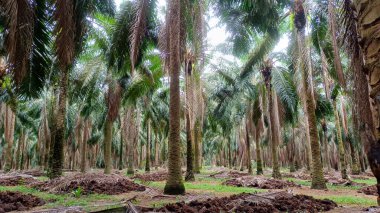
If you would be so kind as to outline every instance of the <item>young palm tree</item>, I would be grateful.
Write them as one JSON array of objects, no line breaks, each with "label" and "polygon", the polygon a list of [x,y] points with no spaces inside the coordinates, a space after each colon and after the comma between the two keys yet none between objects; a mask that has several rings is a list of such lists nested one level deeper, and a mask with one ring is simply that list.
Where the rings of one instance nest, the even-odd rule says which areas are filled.
[{"label": "young palm tree", "polygon": [[167,17],[168,21],[167,26],[170,26],[169,30],[169,51],[170,57],[169,61],[170,81],[170,118],[169,147],[168,170],[168,176],[164,191],[165,194],[181,194],[185,193],[185,188],[182,180],[181,163],[180,134],[180,90],[179,85],[180,63],[180,41],[181,1],[173,0],[168,0],[168,8]]}]

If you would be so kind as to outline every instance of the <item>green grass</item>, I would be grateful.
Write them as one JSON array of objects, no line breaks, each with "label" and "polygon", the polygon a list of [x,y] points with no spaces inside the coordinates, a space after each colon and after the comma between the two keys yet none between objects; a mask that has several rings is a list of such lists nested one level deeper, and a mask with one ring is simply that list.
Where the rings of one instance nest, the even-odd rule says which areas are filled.
[{"label": "green grass", "polygon": [[333,195],[335,196],[329,195],[331,196],[315,196],[315,198],[322,199],[329,199],[335,202],[339,205],[350,205],[365,206],[365,207],[372,206],[376,206],[378,201],[370,199],[351,195],[343,196],[345,195]]},{"label": "green grass", "polygon": [[0,186],[0,191],[15,191],[27,194],[31,194],[35,196],[39,197],[46,201],[47,204],[42,207],[45,208],[55,208],[61,206],[69,207],[70,206],[82,206],[87,211],[93,208],[93,204],[100,201],[114,202],[118,202],[120,200],[114,196],[109,195],[97,194],[83,195],[78,198],[73,197],[73,195],[69,193],[60,195],[43,192],[39,191],[35,189],[24,186]]},{"label": "green grass", "polygon": [[[327,183],[327,188],[330,190],[357,190],[361,188],[363,187],[361,186],[348,186],[338,185],[334,185],[330,183]],[[285,178],[285,180],[293,181],[294,182],[302,186],[306,186],[310,187],[311,185],[311,181],[307,180],[303,180],[292,178]],[[370,180],[359,180],[363,182],[361,183],[366,183],[366,181],[367,181],[367,185],[370,181]],[[353,180],[354,181],[360,183],[359,181]],[[370,184],[368,185],[372,185],[374,184]]]},{"label": "green grass", "polygon": [[360,179],[352,179],[353,182],[359,183],[363,183],[369,185],[376,185],[377,182],[375,178],[371,178],[366,180]]}]

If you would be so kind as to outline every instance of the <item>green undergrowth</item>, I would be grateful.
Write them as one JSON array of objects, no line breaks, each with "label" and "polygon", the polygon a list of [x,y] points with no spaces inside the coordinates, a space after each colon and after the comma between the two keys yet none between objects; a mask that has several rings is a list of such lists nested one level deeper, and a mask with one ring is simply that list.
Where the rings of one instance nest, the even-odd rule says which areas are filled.
[{"label": "green undergrowth", "polygon": [[363,183],[369,185],[376,185],[377,182],[375,178],[371,178],[369,179],[364,180],[362,179],[352,179],[353,182],[359,183]]},{"label": "green undergrowth", "polygon": [[[348,186],[338,185],[334,185],[330,183],[327,183],[327,188],[330,190],[357,190],[363,187],[364,186]],[[307,180],[302,180],[294,178],[285,178],[285,180],[293,181],[294,182],[302,186],[306,186],[310,187],[311,185],[311,181]],[[359,183],[365,183],[368,185],[373,185],[377,182],[374,180],[362,180],[354,179],[351,181]],[[373,182],[374,181],[376,182]]]},{"label": "green undergrowth", "polygon": [[8,191],[19,192],[27,194],[31,194],[40,198],[44,200],[47,203],[41,208],[54,208],[63,206],[67,207],[72,206],[79,206],[83,207],[87,211],[94,209],[94,204],[103,201],[108,203],[113,202],[117,202],[120,200],[116,196],[100,194],[96,194],[82,195],[78,198],[74,197],[71,193],[63,194],[58,195],[39,191],[35,189],[24,186],[0,186],[0,191]]},{"label": "green undergrowth", "polygon": [[315,198],[322,199],[329,199],[335,202],[339,205],[346,205],[361,206],[365,207],[372,206],[376,206],[377,204],[377,203],[376,199],[369,199],[364,197],[360,197],[353,195],[330,195],[328,196],[314,196]]}]

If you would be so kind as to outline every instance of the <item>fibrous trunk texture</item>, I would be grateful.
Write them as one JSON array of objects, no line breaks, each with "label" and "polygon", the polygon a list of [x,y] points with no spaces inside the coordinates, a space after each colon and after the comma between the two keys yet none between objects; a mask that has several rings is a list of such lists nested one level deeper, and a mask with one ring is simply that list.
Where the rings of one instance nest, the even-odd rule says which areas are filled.
[{"label": "fibrous trunk texture", "polygon": [[169,148],[168,152],[169,156],[168,161],[168,175],[166,184],[164,190],[165,194],[185,194],[185,189],[182,178],[181,165],[180,129],[180,89],[179,85],[180,63],[180,26],[181,16],[180,12],[181,4],[178,0],[169,0],[168,21],[169,19],[168,26],[170,26],[169,33],[169,42],[170,50],[169,48],[170,57],[169,61],[170,79],[170,90],[169,131]]},{"label": "fibrous trunk texture", "polygon": [[323,174],[323,168],[321,160],[320,148],[317,129],[316,121],[315,108],[315,104],[312,92],[313,88],[309,84],[311,77],[311,72],[309,64],[310,62],[310,56],[305,39],[305,32],[306,18],[304,9],[303,5],[303,1],[299,0],[295,0],[295,16],[294,23],[297,29],[297,38],[299,50],[299,54],[304,57],[301,60],[301,67],[303,88],[305,92],[306,112],[309,126],[308,131],[310,136],[310,140],[312,159],[312,183],[311,188],[316,189],[327,189]]},{"label": "fibrous trunk texture", "polygon": [[[358,32],[360,39],[360,44],[365,61],[365,69],[368,73],[369,77],[369,84],[371,88],[370,95],[372,99],[371,104],[373,109],[372,113],[374,121],[374,129],[368,129],[371,127],[366,127],[367,137],[369,143],[363,144],[365,145],[369,163],[372,171],[377,179],[377,188],[380,193],[380,119],[379,113],[380,107],[380,29],[380,1],[376,0],[356,0],[355,3],[357,15],[358,28]],[[378,197],[378,204],[380,204],[380,197]]]}]

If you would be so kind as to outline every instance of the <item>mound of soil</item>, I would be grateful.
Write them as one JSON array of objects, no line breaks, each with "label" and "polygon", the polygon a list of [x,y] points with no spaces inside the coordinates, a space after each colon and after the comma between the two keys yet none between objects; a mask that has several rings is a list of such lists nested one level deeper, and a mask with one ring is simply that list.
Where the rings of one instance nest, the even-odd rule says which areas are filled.
[{"label": "mound of soil", "polygon": [[282,189],[292,187],[299,187],[301,186],[291,181],[287,181],[274,179],[270,179],[259,177],[245,177],[243,178],[236,178],[225,181],[223,184],[226,185],[241,187],[251,187],[263,189]]},{"label": "mound of soil", "polygon": [[28,175],[19,175],[15,176],[5,175],[1,175],[0,178],[0,185],[3,186],[10,186],[25,185],[35,183],[39,181],[32,176]]},{"label": "mound of soil", "polygon": [[4,212],[15,211],[25,211],[33,207],[44,205],[45,203],[43,200],[37,197],[30,194],[24,194],[17,192],[12,192],[6,191],[4,192],[0,192],[0,213]]},{"label": "mound of soil", "polygon": [[376,185],[371,185],[373,186],[367,186],[362,188],[358,190],[358,193],[363,193],[367,195],[373,195],[378,196],[378,193]]},{"label": "mound of soil", "polygon": [[276,212],[313,212],[328,211],[337,207],[337,204],[330,200],[319,200],[309,196],[301,195],[293,195],[286,192],[276,192],[278,193],[254,194],[248,194],[244,193],[228,197],[209,199],[202,201],[192,201],[188,203],[182,202],[165,205],[164,207],[153,209],[144,208],[140,209],[144,212],[152,211],[155,212],[228,212],[253,212],[257,213]]},{"label": "mound of soil", "polygon": [[219,172],[218,172],[214,174],[209,175],[209,177],[218,178],[237,178],[247,176],[250,174],[236,171],[221,171]]},{"label": "mound of soil", "polygon": [[132,191],[145,191],[145,187],[141,185],[137,184],[130,180],[122,176],[114,174],[110,175],[101,174],[97,173],[89,173],[87,174],[79,174],[68,176],[58,178],[43,182],[37,183],[32,185],[33,187],[42,191],[46,191],[57,194],[70,193],[79,188],[82,190],[81,194],[88,194],[93,193],[113,195],[118,194],[126,193]]},{"label": "mound of soil", "polygon": [[165,181],[167,178],[167,172],[156,172],[154,173],[137,174],[132,178],[137,179],[139,179],[143,181]]}]

